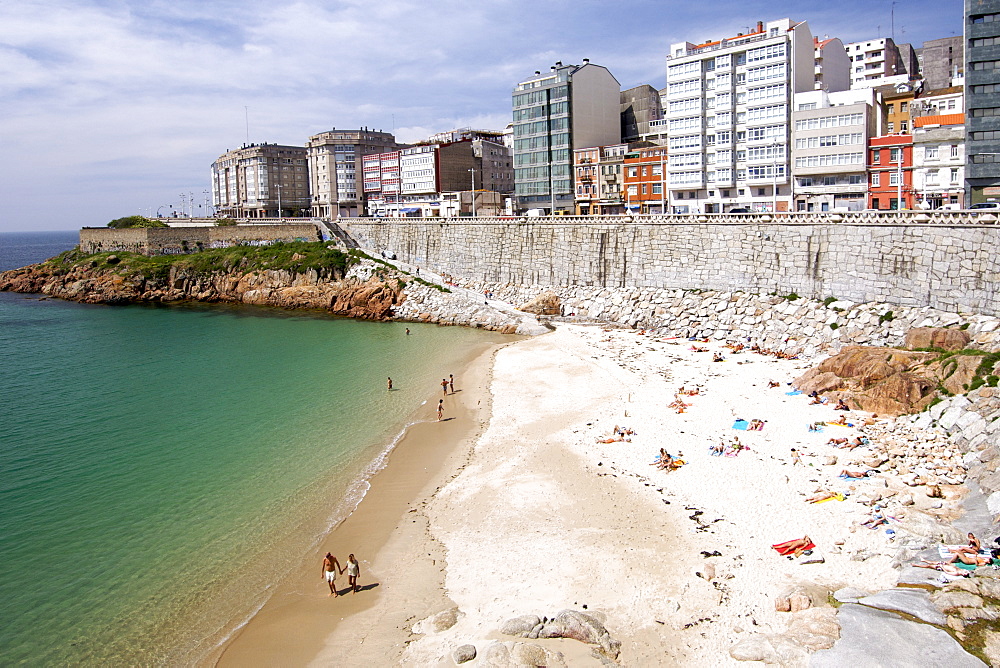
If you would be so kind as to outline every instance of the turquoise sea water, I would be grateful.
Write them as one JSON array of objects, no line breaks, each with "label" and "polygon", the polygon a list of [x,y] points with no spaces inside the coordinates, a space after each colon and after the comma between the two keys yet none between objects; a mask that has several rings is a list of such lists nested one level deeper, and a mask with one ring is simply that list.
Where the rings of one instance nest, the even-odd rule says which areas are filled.
[{"label": "turquoise sea water", "polygon": [[[366,322],[256,308],[225,306],[92,306],[0,292],[0,600],[4,601],[4,622],[0,627],[0,664],[178,664],[196,661],[258,608],[271,588],[364,493],[366,476],[408,421],[431,418],[431,405],[421,406],[434,393],[440,378],[498,335],[472,330],[409,325]],[[47,257],[62,250],[0,234],[0,269]],[[397,389],[390,393],[385,386],[390,374]]]}]

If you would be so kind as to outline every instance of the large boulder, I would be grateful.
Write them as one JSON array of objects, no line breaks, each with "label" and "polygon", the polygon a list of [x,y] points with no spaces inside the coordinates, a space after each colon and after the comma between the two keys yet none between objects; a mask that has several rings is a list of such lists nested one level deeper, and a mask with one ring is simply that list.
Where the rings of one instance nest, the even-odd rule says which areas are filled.
[{"label": "large boulder", "polygon": [[970,334],[963,330],[950,328],[930,327],[918,327],[908,331],[905,336],[905,347],[911,350],[923,348],[939,348],[945,350],[959,350],[966,347],[971,340]]},{"label": "large boulder", "polygon": [[557,294],[547,290],[519,307],[520,311],[538,315],[557,316],[561,314],[561,303]]}]

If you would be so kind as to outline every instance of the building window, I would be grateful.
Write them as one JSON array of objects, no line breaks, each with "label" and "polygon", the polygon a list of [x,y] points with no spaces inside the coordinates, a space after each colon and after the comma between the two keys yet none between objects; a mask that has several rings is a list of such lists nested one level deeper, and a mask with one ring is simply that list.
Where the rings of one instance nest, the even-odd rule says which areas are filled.
[{"label": "building window", "polygon": [[894,122],[888,122],[887,125],[887,132],[891,133],[894,132]]},{"label": "building window", "polygon": [[908,107],[908,103],[904,101],[900,102],[900,113],[904,113],[907,111]]},{"label": "building window", "polygon": [[889,186],[897,186],[901,185],[900,176],[900,172],[889,172]]},{"label": "building window", "polygon": [[908,122],[906,121],[900,121],[900,132],[907,132],[908,130]]},{"label": "building window", "polygon": [[880,173],[871,173],[871,184],[874,188],[880,186]]},{"label": "building window", "polygon": [[902,150],[899,148],[891,148],[890,151],[890,162],[900,162],[902,159]]},{"label": "building window", "polygon": [[880,151],[877,149],[873,149],[871,155],[871,160],[872,164],[880,164]]},{"label": "building window", "polygon": [[[959,157],[959,145],[950,145],[950,157],[954,159]],[[1000,132],[993,131],[998,136],[995,138],[1000,138]]]},{"label": "building window", "polygon": [[629,185],[627,190],[628,196],[633,197],[637,196],[638,194],[638,186],[636,185]]},{"label": "building window", "polygon": [[959,179],[959,168],[952,168],[950,171],[950,180],[952,184],[958,183]]},{"label": "building window", "polygon": [[662,184],[656,183],[658,184],[653,184],[652,189],[652,194],[658,194],[656,195],[662,194]]},{"label": "building window", "polygon": [[630,166],[628,175],[630,178],[634,178],[638,176],[638,171],[637,167],[631,167]]},{"label": "building window", "polygon": [[938,147],[934,146],[935,147],[929,146],[925,148],[925,160],[934,160],[938,159]]}]

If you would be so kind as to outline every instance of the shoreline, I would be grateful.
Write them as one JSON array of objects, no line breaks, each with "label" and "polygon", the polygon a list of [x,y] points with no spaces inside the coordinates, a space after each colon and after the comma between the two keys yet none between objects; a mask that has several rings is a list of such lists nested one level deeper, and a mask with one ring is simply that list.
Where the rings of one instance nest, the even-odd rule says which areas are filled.
[{"label": "shoreline", "polygon": [[[281,583],[265,604],[201,664],[224,666],[257,663],[305,665],[330,649],[343,622],[387,605],[386,594],[390,590],[398,597],[396,571],[399,560],[411,559],[415,568],[418,558],[436,550],[426,531],[426,521],[420,508],[424,500],[462,465],[467,452],[489,415],[490,366],[497,351],[516,342],[494,343],[468,361],[456,379],[455,401],[446,400],[445,420],[440,424],[433,420],[434,400],[441,395],[432,394],[419,410],[428,417],[411,425],[381,467],[369,480],[370,487],[357,507],[321,541]],[[326,583],[315,575],[323,555],[329,549],[344,565],[348,552],[353,552],[361,564],[360,593],[330,597]],[[401,626],[396,638],[387,645],[384,629],[376,658],[383,659],[396,644],[400,655],[409,631]],[[415,604],[425,601],[429,606],[438,585],[412,591],[408,600]],[[435,557],[424,576],[434,580],[444,555]],[[337,589],[346,593],[347,580],[345,575],[337,577]],[[403,587],[413,584],[414,578],[410,577]],[[399,546],[398,535],[406,537]]]}]

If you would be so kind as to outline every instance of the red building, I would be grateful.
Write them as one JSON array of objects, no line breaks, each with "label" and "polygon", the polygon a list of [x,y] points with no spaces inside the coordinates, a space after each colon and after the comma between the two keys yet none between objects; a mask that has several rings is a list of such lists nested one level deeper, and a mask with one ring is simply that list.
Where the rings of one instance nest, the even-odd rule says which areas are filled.
[{"label": "red building", "polygon": [[667,155],[667,146],[652,146],[635,149],[625,155],[623,180],[624,182],[627,207],[631,212],[644,214],[649,213],[664,213],[667,209],[667,194],[665,170]]},{"label": "red building", "polygon": [[[869,185],[868,190],[868,202],[869,208],[882,210],[913,209],[915,202],[913,183],[913,137],[908,134],[894,134],[870,138],[868,154]],[[902,207],[898,202],[902,198]]]}]

